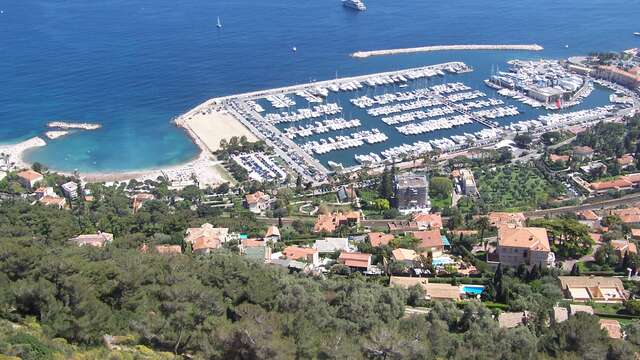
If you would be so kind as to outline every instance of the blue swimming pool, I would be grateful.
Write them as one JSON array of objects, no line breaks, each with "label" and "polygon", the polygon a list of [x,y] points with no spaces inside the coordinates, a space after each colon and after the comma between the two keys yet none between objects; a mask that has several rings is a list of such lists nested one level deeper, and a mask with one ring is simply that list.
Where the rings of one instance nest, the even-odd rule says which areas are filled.
[{"label": "blue swimming pool", "polygon": [[461,288],[461,292],[466,294],[479,295],[483,292],[485,287],[480,285],[462,285]]},{"label": "blue swimming pool", "polygon": [[437,257],[432,259],[432,265],[435,266],[441,266],[455,263],[455,262],[451,257],[445,256],[440,256],[442,257]]}]

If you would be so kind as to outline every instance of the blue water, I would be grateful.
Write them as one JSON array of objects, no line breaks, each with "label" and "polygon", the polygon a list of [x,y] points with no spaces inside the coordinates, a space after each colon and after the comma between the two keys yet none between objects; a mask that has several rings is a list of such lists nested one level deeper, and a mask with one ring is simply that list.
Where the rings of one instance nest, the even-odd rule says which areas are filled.
[{"label": "blue water", "polygon": [[[640,3],[636,0],[541,0],[534,3],[522,0],[489,2],[470,0],[437,3],[418,0],[396,2],[369,0],[367,13],[358,13],[342,7],[338,1],[311,1],[188,0],[182,1],[156,0],[33,0],[11,1],[0,1],[0,143],[14,142],[42,134],[48,121],[57,120],[100,122],[104,127],[98,131],[78,133],[53,141],[29,154],[30,160],[39,161],[59,170],[102,171],[139,169],[179,163],[194,157],[198,150],[182,131],[170,124],[172,118],[211,97],[329,78],[392,70],[454,60],[465,61],[477,70],[464,76],[468,85],[483,89],[479,81],[487,76],[492,66],[513,58],[559,57],[640,46],[640,39],[630,34],[640,30]],[[348,57],[349,53],[359,50],[461,43],[539,43],[547,49],[541,53],[494,52],[450,52],[382,57],[359,60]],[[222,17],[224,28],[218,31],[215,26],[216,16]],[[290,50],[293,45],[299,50],[295,55]]]},{"label": "blue water", "polygon": [[484,290],[484,286],[478,285],[463,285],[462,288],[462,292],[465,293],[474,295],[478,295],[482,294]]}]

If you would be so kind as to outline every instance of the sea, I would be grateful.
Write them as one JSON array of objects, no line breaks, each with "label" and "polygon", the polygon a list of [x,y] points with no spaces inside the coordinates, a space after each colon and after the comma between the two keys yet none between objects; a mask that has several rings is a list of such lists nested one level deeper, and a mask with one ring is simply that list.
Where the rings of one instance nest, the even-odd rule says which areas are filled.
[{"label": "sea", "polygon": [[[30,151],[26,158],[57,170],[88,172],[131,171],[178,164],[192,159],[199,151],[185,133],[171,124],[172,119],[209,98],[339,77],[402,69],[450,61],[463,61],[474,68],[475,72],[460,75],[461,82],[480,90],[490,90],[481,82],[497,67],[506,68],[509,59],[565,58],[597,51],[616,51],[640,46],[640,38],[631,34],[640,30],[640,1],[636,0],[500,0],[496,1],[456,0],[452,2],[416,0],[394,1],[366,0],[368,11],[359,12],[343,7],[340,0],[279,0],[261,1],[239,0],[99,0],[5,0],[0,4],[0,143],[13,143],[43,134],[49,121],[92,122],[103,124],[100,130],[74,133],[48,142],[47,146]],[[354,51],[450,44],[526,44],[538,43],[546,49],[541,52],[485,51],[451,51],[354,59],[348,55]],[[588,107],[606,103],[607,93],[597,89],[581,106]],[[354,151],[335,155],[337,160],[349,163]],[[403,140],[396,136],[385,143],[385,147],[399,145]],[[215,27],[219,16],[223,25],[222,30]],[[421,139],[416,135],[409,142]]]}]

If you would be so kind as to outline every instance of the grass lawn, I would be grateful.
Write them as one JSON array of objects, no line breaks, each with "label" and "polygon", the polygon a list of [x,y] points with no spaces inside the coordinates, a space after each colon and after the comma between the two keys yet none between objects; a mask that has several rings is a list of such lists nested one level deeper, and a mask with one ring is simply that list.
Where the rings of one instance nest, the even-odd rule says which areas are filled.
[{"label": "grass lawn", "polygon": [[534,166],[518,165],[508,165],[493,169],[485,169],[477,168],[473,171],[476,175],[480,195],[487,208],[494,210],[515,211],[520,211],[532,209],[557,197],[564,194],[565,190],[561,183],[547,181],[540,172]]},{"label": "grass lawn", "polygon": [[432,208],[433,207],[437,207],[441,209],[446,207],[450,207],[452,203],[452,197],[450,196],[445,197],[447,198],[430,198]]}]

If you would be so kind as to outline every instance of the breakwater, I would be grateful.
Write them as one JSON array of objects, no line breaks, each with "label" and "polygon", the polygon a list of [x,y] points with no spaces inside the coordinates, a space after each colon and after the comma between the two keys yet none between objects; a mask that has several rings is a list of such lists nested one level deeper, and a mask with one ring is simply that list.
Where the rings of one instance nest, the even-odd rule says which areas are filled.
[{"label": "breakwater", "polygon": [[365,58],[373,56],[393,55],[400,54],[441,51],[464,50],[509,50],[532,51],[541,51],[545,48],[536,44],[526,44],[524,45],[443,45],[429,46],[410,48],[391,49],[368,51],[360,51],[352,53],[351,56],[355,58]]}]

